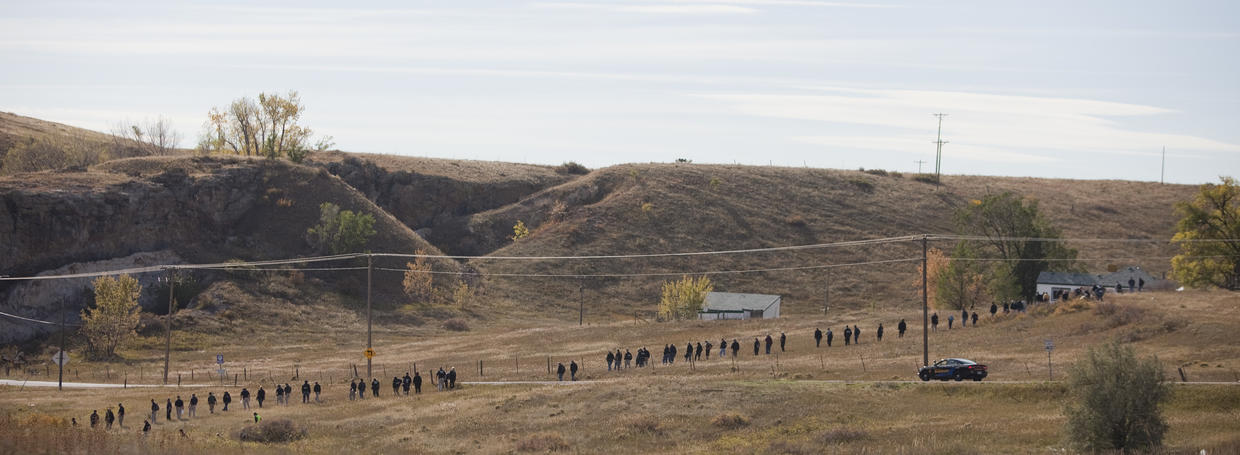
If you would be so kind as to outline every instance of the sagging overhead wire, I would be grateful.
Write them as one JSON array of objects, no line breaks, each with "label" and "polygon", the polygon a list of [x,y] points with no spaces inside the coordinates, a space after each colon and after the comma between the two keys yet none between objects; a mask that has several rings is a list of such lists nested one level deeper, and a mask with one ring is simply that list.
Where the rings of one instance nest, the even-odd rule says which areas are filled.
[{"label": "sagging overhead wire", "polygon": [[[3,316],[23,321],[41,324],[58,326],[63,324],[53,322],[29,318],[11,314],[3,312],[0,312],[0,316]],[[77,327],[82,325],[76,324],[66,323],[65,326],[72,326]]]},{"label": "sagging overhead wire", "polygon": [[[910,262],[916,261],[920,262],[923,258],[908,258],[848,263],[807,266],[733,270],[692,271],[672,272],[620,273],[572,274],[505,273],[460,272],[442,271],[411,271],[415,273],[496,277],[545,277],[568,278],[603,278],[614,277],[618,278],[633,277],[655,277],[693,275],[710,275],[755,273],[789,271],[825,269],[854,266]],[[409,269],[375,268],[375,270],[391,272],[409,272]]]}]

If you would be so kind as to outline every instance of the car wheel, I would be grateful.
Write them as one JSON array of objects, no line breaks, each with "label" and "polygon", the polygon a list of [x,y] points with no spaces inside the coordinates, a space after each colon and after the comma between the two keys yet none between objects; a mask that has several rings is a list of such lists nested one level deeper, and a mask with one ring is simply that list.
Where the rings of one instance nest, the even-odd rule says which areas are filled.
[{"label": "car wheel", "polygon": [[956,381],[961,381],[964,379],[962,373],[958,371],[954,373],[952,378]]},{"label": "car wheel", "polygon": [[923,371],[919,372],[919,378],[923,381],[929,381],[931,378],[930,373],[926,371]]},{"label": "car wheel", "polygon": [[975,377],[972,379],[976,382],[978,382],[982,381],[982,379],[981,377]]}]

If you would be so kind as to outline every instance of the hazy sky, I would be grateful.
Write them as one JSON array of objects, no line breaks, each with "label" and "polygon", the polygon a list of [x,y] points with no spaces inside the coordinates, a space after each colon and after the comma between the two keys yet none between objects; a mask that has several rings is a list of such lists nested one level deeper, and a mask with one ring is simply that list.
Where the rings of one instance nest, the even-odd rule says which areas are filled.
[{"label": "hazy sky", "polygon": [[1240,173],[1240,1],[930,1],[870,2],[786,0],[275,2],[81,2],[0,0],[0,109],[103,131],[122,121],[168,116],[193,146],[209,108],[264,91],[299,90],[308,108],[304,122],[348,151],[557,164],[571,160],[595,167],[624,162],[692,161],[917,171],[916,160],[934,161],[935,112],[944,112],[944,173],[1159,180],[1161,147],[1167,147],[1167,181],[1198,183]]}]

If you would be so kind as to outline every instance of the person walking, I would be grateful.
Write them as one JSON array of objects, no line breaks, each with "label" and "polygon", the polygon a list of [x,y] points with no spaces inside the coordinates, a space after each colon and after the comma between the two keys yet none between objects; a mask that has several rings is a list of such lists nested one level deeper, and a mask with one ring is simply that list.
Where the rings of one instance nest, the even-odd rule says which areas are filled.
[{"label": "person walking", "polygon": [[693,346],[692,342],[688,342],[686,347],[685,356],[685,361],[687,362],[691,361],[693,353]]},{"label": "person walking", "polygon": [[993,301],[990,307],[990,314],[993,318],[996,314],[998,310],[998,307]]},{"label": "person walking", "polygon": [[309,398],[312,388],[306,379],[301,387],[301,390],[303,398],[303,404],[309,404]]},{"label": "person walking", "polygon": [[622,353],[618,347],[614,355],[614,366],[617,371],[621,369]]},{"label": "person walking", "polygon": [[227,391],[225,391],[222,397],[223,406],[222,411],[226,412],[228,409],[228,407],[232,400],[230,393]]},{"label": "person walking", "polygon": [[405,396],[408,396],[411,388],[412,382],[412,378],[407,371],[401,382],[402,390]]},{"label": "person walking", "polygon": [[171,399],[166,399],[166,403],[164,407],[165,412],[166,420],[167,421],[171,422],[172,420],[173,405]]},{"label": "person walking", "polygon": [[882,323],[880,322],[877,329],[876,333],[876,337],[878,342],[881,342],[883,336],[884,328]]},{"label": "person walking", "polygon": [[719,358],[722,359],[726,357],[728,345],[726,338],[721,338]]},{"label": "person walking", "polygon": [[420,373],[415,371],[413,379],[414,393],[419,395],[421,392],[422,382],[422,378],[420,375]]},{"label": "person walking", "polygon": [[780,346],[780,350],[781,352],[785,352],[786,339],[787,339],[785,332],[781,332],[781,335],[779,340]]},{"label": "person walking", "polygon": [[702,360],[703,346],[700,341],[698,342],[695,349],[694,354],[694,361],[698,361]]},{"label": "person walking", "polygon": [[937,326],[939,322],[939,318],[936,311],[936,313],[932,314],[931,319],[931,327],[932,331],[937,331]]},{"label": "person walking", "polygon": [[148,435],[151,429],[151,421],[144,421],[144,425],[142,430],[144,439]]},{"label": "person walking", "polygon": [[196,408],[199,401],[196,394],[191,394],[191,398],[189,402],[188,413],[189,418],[196,418]]},{"label": "person walking", "polygon": [[948,318],[948,329],[951,330],[953,326],[954,320],[954,315],[949,315]]},{"label": "person walking", "polygon": [[853,325],[853,340],[854,344],[860,344],[860,330],[858,326],[857,325]]},{"label": "person walking", "polygon": [[758,356],[760,351],[760,342],[759,340],[756,336],[754,339],[753,348],[754,356]]},{"label": "person walking", "polygon": [[105,430],[110,431],[115,420],[115,416],[111,408],[107,408],[104,419],[105,425]]},{"label": "person walking", "polygon": [[556,370],[557,376],[557,380],[561,382],[563,381],[563,376],[566,371],[566,369],[562,362],[559,362]]},{"label": "person walking", "polygon": [[971,321],[973,326],[975,327],[978,319],[978,316],[976,312],[973,312],[971,315]]},{"label": "person walking", "polygon": [[961,316],[962,327],[964,327],[967,322],[969,318],[969,313],[966,309],[962,307],[962,318]]},{"label": "person walking", "polygon": [[905,319],[901,319],[899,323],[898,324],[898,332],[899,338],[902,338],[907,328],[907,323],[906,325]]},{"label": "person walking", "polygon": [[365,397],[367,386],[364,380],[360,378],[357,379],[357,383],[358,399],[364,399]]},{"label": "person walking", "polygon": [[160,407],[153,398],[151,401],[151,415],[150,422],[157,422],[157,417]]},{"label": "person walking", "polygon": [[631,353],[628,349],[626,349],[624,355],[624,366],[625,370],[630,368],[630,363],[633,357]]},{"label": "person walking", "polygon": [[276,386],[277,406],[284,404],[285,398],[283,388],[277,384]]},{"label": "person walking", "polygon": [[612,371],[612,364],[614,360],[614,356],[611,351],[607,351],[606,357],[605,357],[607,365],[608,371]]},{"label": "person walking", "polygon": [[381,395],[379,393],[380,389],[380,384],[377,378],[372,378],[371,387],[372,396],[377,398]]},{"label": "person walking", "polygon": [[[286,406],[290,404],[293,389],[287,382],[284,386],[285,404]],[[376,395],[377,397],[377,392]]]},{"label": "person walking", "polygon": [[248,410],[250,407],[249,403],[250,401],[251,395],[247,388],[243,388],[240,393],[240,395],[243,407],[243,410]]},{"label": "person walking", "polygon": [[765,338],[765,354],[768,355],[770,354],[772,345],[773,345],[773,339],[770,334],[767,334]]},{"label": "person walking", "polygon": [[[317,381],[316,381],[313,386],[313,390],[315,397],[315,401],[316,403],[320,402],[321,387]],[[406,390],[407,392],[407,388],[406,386]]]},{"label": "person walking", "polygon": [[214,410],[217,403],[217,399],[213,392],[208,393],[207,401],[209,412],[209,414],[214,414]]},{"label": "person walking", "polygon": [[826,333],[826,338],[829,349],[832,346],[833,338],[834,337],[833,332],[829,327]]},{"label": "person walking", "polygon": [[266,393],[263,387],[261,385],[255,396],[259,408],[263,408],[263,403],[265,400]]},{"label": "person walking", "polygon": [[578,365],[574,362],[576,361],[570,361],[570,376],[572,381],[576,381],[576,374],[578,370]]},{"label": "person walking", "polygon": [[708,340],[708,341],[705,342],[705,347],[704,351],[705,355],[705,360],[709,361],[710,356],[714,346],[712,342]]},{"label": "person walking", "polygon": [[823,337],[823,333],[817,326],[814,332],[815,346],[816,348],[820,348],[820,345]]},{"label": "person walking", "polygon": [[349,399],[350,401],[354,401],[356,396],[357,388],[356,380],[354,379],[355,380],[351,380],[350,386]]},{"label": "person walking", "polygon": [[448,379],[448,384],[450,389],[455,389],[455,383],[457,379],[457,373],[454,367],[450,367],[447,377]]},{"label": "person walking", "polygon": [[119,427],[124,427],[123,423],[125,415],[125,409],[122,403],[118,403],[117,419],[117,423]]},{"label": "person walking", "polygon": [[438,380],[436,384],[438,391],[444,391],[446,386],[446,373],[441,366],[435,376]]},{"label": "person walking", "polygon": [[852,330],[850,326],[846,325],[844,333],[845,343],[847,347],[851,344]]},{"label": "person walking", "polygon": [[90,426],[92,430],[96,428],[100,420],[100,417],[96,410],[93,410],[91,415],[89,416]]},{"label": "person walking", "polygon": [[183,420],[183,416],[184,402],[180,396],[178,395],[175,402],[175,408],[177,416],[177,421]]},{"label": "person walking", "polygon": [[731,345],[732,355],[733,358],[735,359],[738,355],[740,347],[738,340],[734,338],[734,339]]},{"label": "person walking", "polygon": [[394,376],[392,381],[393,395],[395,396],[399,396],[399,392],[402,384],[401,378]]}]

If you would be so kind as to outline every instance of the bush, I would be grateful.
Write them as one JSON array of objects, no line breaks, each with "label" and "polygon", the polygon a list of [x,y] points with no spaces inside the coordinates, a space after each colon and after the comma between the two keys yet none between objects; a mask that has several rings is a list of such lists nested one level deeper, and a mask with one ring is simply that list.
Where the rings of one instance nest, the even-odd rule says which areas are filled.
[{"label": "bush", "polygon": [[521,441],[517,446],[517,450],[529,452],[543,452],[568,450],[569,446],[563,436],[557,432],[546,432],[534,434]]},{"label": "bush", "polygon": [[748,418],[736,412],[726,412],[716,416],[712,419],[711,424],[717,427],[728,429],[733,429],[747,426],[750,422]]},{"label": "bush", "polygon": [[288,419],[270,419],[255,425],[249,425],[242,429],[239,436],[240,440],[244,441],[266,443],[285,443],[301,439],[307,437],[307,430]]},{"label": "bush", "polygon": [[867,170],[861,167],[861,171],[871,175],[882,176],[888,176],[889,174],[888,172],[882,169],[871,169]]},{"label": "bush", "polygon": [[789,225],[795,227],[807,227],[807,222],[803,216],[799,215],[791,215],[784,220]]},{"label": "bush", "polygon": [[452,331],[469,331],[470,329],[466,321],[460,318],[452,318],[444,321],[443,326],[444,329]]},{"label": "bush", "polygon": [[651,415],[640,415],[628,419],[624,421],[622,426],[623,430],[627,435],[638,436],[660,436],[664,434],[664,429],[658,417]]},{"label": "bush", "polygon": [[1084,451],[1117,450],[1124,451],[1146,449],[1160,446],[1167,426],[1161,414],[1160,404],[1168,398],[1171,389],[1165,382],[1165,376],[1156,358],[1138,359],[1132,348],[1115,341],[1088,349],[1086,358],[1073,365],[1069,371],[1068,387],[1069,399],[1064,412],[1067,418],[1066,433],[1071,443]]},{"label": "bush", "polygon": [[857,187],[861,190],[865,192],[869,192],[873,191],[875,186],[873,182],[869,180],[864,178],[857,177],[849,179],[849,183]]},{"label": "bush", "polygon": [[562,164],[555,168],[555,171],[560,174],[579,175],[589,174],[590,170],[586,167],[574,161],[570,161]]},{"label": "bush", "polygon": [[821,433],[817,439],[824,444],[837,444],[850,442],[867,439],[868,435],[866,431],[846,428],[838,428]]},{"label": "bush", "polygon": [[939,185],[940,183],[938,179],[935,175],[931,174],[918,174],[913,176],[913,180],[918,182],[930,184],[935,185]]},{"label": "bush", "polygon": [[1094,305],[1093,314],[1102,317],[1104,327],[1108,329],[1122,326],[1142,321],[1146,318],[1148,312],[1145,308],[1132,304],[1120,304],[1109,302],[1100,302]]}]

